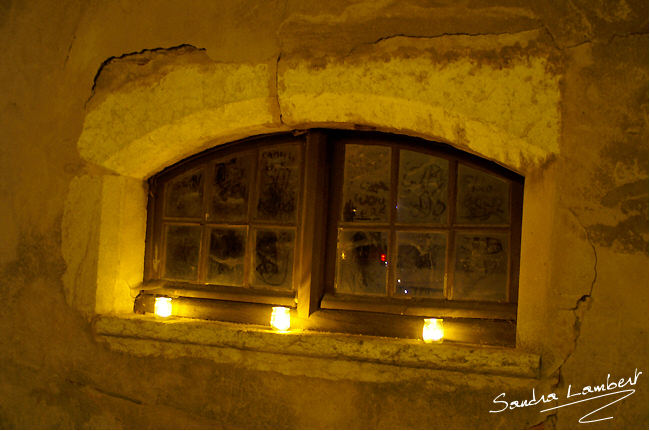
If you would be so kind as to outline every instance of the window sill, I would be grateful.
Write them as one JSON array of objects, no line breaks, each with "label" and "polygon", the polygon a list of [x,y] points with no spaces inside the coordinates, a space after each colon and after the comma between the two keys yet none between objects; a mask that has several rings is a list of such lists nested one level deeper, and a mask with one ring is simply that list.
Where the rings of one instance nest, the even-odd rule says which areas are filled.
[{"label": "window sill", "polygon": [[[126,314],[122,315],[99,315],[94,322],[94,329],[98,339],[107,343],[112,349],[140,356],[188,357],[202,357],[221,362],[235,362],[240,363],[248,361],[242,351],[260,353],[260,357],[253,360],[268,365],[269,370],[277,370],[273,363],[296,367],[295,362],[287,359],[299,357],[331,362],[346,361],[375,366],[399,367],[414,370],[442,370],[455,372],[536,379],[539,375],[540,356],[510,348],[488,347],[447,343],[437,344],[414,340],[293,330],[281,333],[259,326],[207,321],[176,317],[161,319],[148,315]],[[331,373],[333,368],[320,363],[305,366],[312,369],[315,365],[323,372]],[[353,373],[346,378],[363,378],[362,374]]]}]

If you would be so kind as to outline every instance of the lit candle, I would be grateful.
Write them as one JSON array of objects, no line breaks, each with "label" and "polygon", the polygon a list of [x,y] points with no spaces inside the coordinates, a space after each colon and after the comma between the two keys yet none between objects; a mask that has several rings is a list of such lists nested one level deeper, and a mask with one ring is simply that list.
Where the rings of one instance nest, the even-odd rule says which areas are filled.
[{"label": "lit candle", "polygon": [[433,318],[424,318],[423,332],[422,337],[425,342],[430,342],[434,341],[438,342],[442,342],[443,336],[444,336],[443,319]]},{"label": "lit candle", "polygon": [[155,299],[154,314],[160,317],[169,317],[172,313],[172,299],[168,297],[156,297]]},{"label": "lit candle", "polygon": [[285,331],[289,329],[290,325],[290,309],[286,307],[273,307],[272,309],[271,318],[270,322],[271,326],[280,331]]}]

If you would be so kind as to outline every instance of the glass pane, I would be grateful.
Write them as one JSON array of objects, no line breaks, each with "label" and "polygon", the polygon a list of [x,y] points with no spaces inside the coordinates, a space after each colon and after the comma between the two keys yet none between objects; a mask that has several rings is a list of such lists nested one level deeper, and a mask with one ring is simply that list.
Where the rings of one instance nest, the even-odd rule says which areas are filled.
[{"label": "glass pane", "polygon": [[243,285],[244,263],[244,259],[246,247],[246,229],[212,229],[210,235],[210,243],[207,272],[207,281],[225,285]]},{"label": "glass pane", "polygon": [[210,214],[210,220],[227,221],[247,221],[249,189],[253,160],[252,155],[245,155],[234,157],[220,161],[215,164]]},{"label": "glass pane", "polygon": [[496,301],[502,301],[506,299],[508,260],[508,234],[456,234],[456,254],[455,273],[453,293],[453,299],[466,299]]},{"label": "glass pane", "polygon": [[337,255],[337,282],[336,291],[342,293],[365,294],[386,294],[386,276],[388,268],[387,249],[387,232],[373,231],[360,231],[340,228]]},{"label": "glass pane", "polygon": [[201,226],[182,226],[168,225],[166,228],[166,249],[165,278],[185,280],[196,280],[197,276],[198,261],[201,238]]},{"label": "glass pane", "polygon": [[485,224],[507,224],[509,220],[509,186],[508,182],[490,174],[459,164],[457,219],[458,223]]},{"label": "glass pane", "polygon": [[396,278],[396,294],[401,295],[436,297],[443,298],[446,251],[446,235],[439,233],[397,232],[398,256]]},{"label": "glass pane", "polygon": [[166,185],[166,198],[165,215],[171,217],[201,217],[203,193],[203,185],[202,187],[203,178],[202,171],[195,171],[181,176],[170,181]]},{"label": "glass pane", "polygon": [[449,163],[447,160],[417,152],[401,150],[400,155],[398,202],[397,221],[409,223],[445,223],[447,219],[448,183],[448,167]]},{"label": "glass pane", "polygon": [[257,219],[273,221],[292,222],[296,220],[296,213],[299,182],[299,147],[295,145],[272,148],[260,151],[259,180],[259,195],[257,203]]},{"label": "glass pane", "polygon": [[359,145],[347,144],[345,148],[345,159],[343,193],[343,221],[387,221],[390,202],[390,184],[391,148],[382,146]]},{"label": "glass pane", "polygon": [[292,288],[293,255],[294,245],[294,231],[291,229],[257,229],[255,236],[255,248],[253,284],[260,286],[288,289]]}]

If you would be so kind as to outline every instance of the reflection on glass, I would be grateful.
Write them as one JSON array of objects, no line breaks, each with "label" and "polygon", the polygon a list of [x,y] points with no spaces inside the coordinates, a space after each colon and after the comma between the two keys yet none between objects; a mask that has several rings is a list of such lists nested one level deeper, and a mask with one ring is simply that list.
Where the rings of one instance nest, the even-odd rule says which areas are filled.
[{"label": "reflection on glass", "polygon": [[210,217],[212,220],[227,221],[243,221],[247,219],[249,188],[253,160],[251,155],[243,155],[220,161],[215,164],[213,182]]},{"label": "reflection on glass", "polygon": [[210,235],[210,243],[208,259],[207,277],[207,281],[224,285],[243,285],[244,263],[246,237],[246,233],[245,229],[212,229]]},{"label": "reflection on glass", "polygon": [[168,225],[165,230],[166,240],[165,278],[184,280],[195,280],[197,276],[199,249],[201,238],[201,226],[186,226]]},{"label": "reflection on glass", "polygon": [[481,300],[490,301],[502,301],[506,299],[508,260],[508,234],[490,233],[492,234],[456,234],[456,256],[453,295],[453,299]]},{"label": "reflection on glass", "polygon": [[260,286],[285,289],[292,289],[293,252],[294,244],[294,229],[256,229],[255,236],[254,277],[253,284]]},{"label": "reflection on glass", "polygon": [[397,213],[398,221],[409,223],[446,223],[448,194],[448,161],[443,159],[417,152],[400,150],[398,202]]},{"label": "reflection on glass", "polygon": [[299,177],[299,147],[295,145],[289,145],[260,151],[260,161],[258,182],[259,186],[259,194],[257,202],[257,219],[262,220],[287,222],[288,221],[295,221],[298,197]]},{"label": "reflection on glass", "polygon": [[336,291],[342,293],[365,294],[386,294],[386,276],[388,268],[387,243],[387,232],[381,231],[362,231],[346,229],[340,229],[337,254],[337,278]]},{"label": "reflection on glass", "polygon": [[344,180],[343,189],[343,221],[387,221],[390,204],[390,179],[391,151],[389,147],[365,145],[359,145],[347,144],[345,148]]},{"label": "reflection on glass", "polygon": [[457,208],[457,221],[461,223],[482,224],[507,224],[509,219],[509,188],[507,182],[493,175],[459,164]]},{"label": "reflection on glass", "polygon": [[398,232],[397,236],[398,250],[398,255],[395,292],[399,295],[438,297],[443,297],[446,250],[446,235],[438,233]]},{"label": "reflection on glass", "polygon": [[203,180],[203,176],[201,171],[186,174],[172,180],[165,185],[167,196],[165,210],[165,215],[171,217],[200,217],[202,209],[203,189],[202,184]]}]

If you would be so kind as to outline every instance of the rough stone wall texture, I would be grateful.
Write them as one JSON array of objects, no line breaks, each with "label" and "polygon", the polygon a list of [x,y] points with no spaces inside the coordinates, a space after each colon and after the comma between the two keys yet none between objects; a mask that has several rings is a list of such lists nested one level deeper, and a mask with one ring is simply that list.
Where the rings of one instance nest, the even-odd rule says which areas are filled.
[{"label": "rough stone wall texture", "polygon": [[[0,299],[0,426],[7,428],[473,428],[579,427],[648,428],[648,4],[640,1],[331,1],[82,2],[77,0],[24,2],[12,0],[0,3],[0,38],[5,49],[0,65],[2,143],[0,149]],[[136,239],[143,227],[123,219],[106,225],[106,206],[122,205],[126,212],[143,207],[137,182],[168,164],[208,146],[251,134],[320,125],[352,128],[354,124],[447,140],[458,147],[504,163],[526,175],[526,193],[538,198],[525,204],[520,302],[520,347],[541,354],[543,378],[538,382],[447,372],[432,373],[425,379],[410,379],[407,370],[390,369],[397,377],[372,381],[264,371],[242,365],[256,360],[253,353],[241,351],[242,363],[220,363],[198,358],[135,356],[110,350],[92,336],[97,284],[116,284],[103,276],[114,261],[125,280],[140,270],[127,256],[129,243],[119,240],[118,257],[106,245],[111,232],[131,232]],[[579,412],[566,408],[548,416],[528,408],[491,416],[492,400],[501,390],[517,400],[528,397],[532,387],[566,393],[566,387],[599,384],[607,374],[629,376],[637,368],[643,372],[635,395],[609,408],[614,419],[590,425],[578,425]],[[152,154],[152,147],[162,150],[144,165],[141,156]],[[101,191],[116,187],[111,203]],[[168,144],[183,139],[184,151]],[[302,358],[286,359],[300,369]],[[426,85],[430,92],[413,91]]]}]

